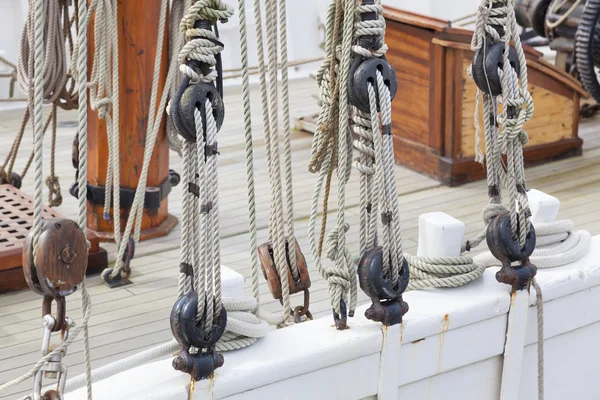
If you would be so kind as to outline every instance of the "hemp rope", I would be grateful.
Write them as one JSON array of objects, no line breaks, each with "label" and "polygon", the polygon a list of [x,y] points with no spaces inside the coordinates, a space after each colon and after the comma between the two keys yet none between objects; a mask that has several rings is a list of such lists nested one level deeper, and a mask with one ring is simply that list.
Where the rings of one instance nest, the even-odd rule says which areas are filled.
[{"label": "hemp rope", "polygon": [[[509,192],[509,210],[512,238],[518,241],[521,247],[525,244],[530,227],[530,211],[525,186],[523,147],[527,142],[528,138],[523,126],[533,115],[533,101],[528,89],[527,63],[518,32],[514,8],[516,0],[482,0],[478,9],[475,30],[470,48],[475,52],[482,50],[485,54],[489,38],[492,44],[504,43],[503,67],[497,69],[501,82],[501,95],[494,99],[488,94],[478,92],[477,101],[483,97],[485,138],[488,157],[488,186],[495,190],[490,190],[490,203],[484,210],[484,220],[491,211],[501,212],[502,203],[501,194],[501,181]],[[536,289],[538,305],[538,337],[542,338],[538,343],[538,398],[543,400],[543,317],[541,312],[543,301],[541,290],[533,277],[532,282]],[[519,76],[509,62],[510,41],[513,42],[520,65]],[[476,143],[480,132],[479,121],[479,106],[475,115]],[[482,159],[479,147],[476,147],[478,161]],[[484,73],[489,86],[488,71],[484,68]],[[502,106],[499,116],[496,101]],[[503,164],[502,154],[506,155],[507,163]],[[476,239],[481,241],[482,234]]]},{"label": "hemp rope", "polygon": [[[331,1],[327,14],[326,55],[317,75],[320,91],[320,97],[323,101],[312,146],[312,157],[308,171],[319,174],[312,199],[308,230],[310,247],[318,271],[328,283],[329,292],[332,308],[340,316],[342,299],[349,307],[348,315],[352,318],[356,305],[357,290],[355,269],[352,264],[351,255],[345,244],[345,235],[350,226],[345,221],[345,185],[350,176],[352,163],[351,139],[349,117],[347,85],[352,54],[352,44],[354,32],[355,2],[351,0]],[[338,191],[337,225],[326,236],[327,256],[334,264],[328,267],[324,266],[315,238],[316,223],[320,194],[325,178],[333,169],[337,169]],[[327,138],[328,133],[335,125],[330,123],[332,114],[337,116],[337,147],[333,149],[333,140]],[[340,37],[333,38],[336,12],[343,13]],[[330,102],[331,96],[330,88],[334,78],[339,92],[337,102]],[[335,78],[330,76],[331,69],[339,73]],[[330,68],[331,62],[335,62],[334,69]],[[343,10],[337,12],[339,6]]]},{"label": "hemp rope", "polygon": [[[170,53],[169,56],[169,70],[173,69],[177,69],[179,65],[177,61],[178,55],[181,50],[183,43],[183,34],[179,28],[180,22],[183,17],[184,13],[191,5],[191,0],[173,0],[169,12],[169,19],[168,36]],[[183,151],[184,141],[181,139],[172,123],[166,123],[166,134],[170,149],[178,154],[183,159]],[[164,90],[167,90],[169,99],[173,98],[179,87],[181,82],[181,75],[176,73],[169,86],[165,85]],[[168,121],[171,118],[167,117]]]},{"label": "hemp rope", "polygon": [[[113,0],[94,0],[90,5],[90,11],[87,19],[89,23],[93,12],[96,16],[94,23],[94,37],[95,41],[93,65],[89,84],[90,92],[90,105],[92,110],[97,111],[98,118],[106,121],[106,129],[108,148],[108,157],[105,187],[104,219],[110,219],[109,215],[112,204],[120,205],[119,131],[118,43],[117,3]],[[116,206],[113,210],[113,226],[115,243],[119,246],[121,240],[120,225],[120,207]]]},{"label": "hemp rope", "polygon": [[[46,120],[43,130],[43,136],[52,122],[51,161],[50,165],[51,173],[45,180],[49,190],[48,205],[52,207],[60,206],[63,202],[58,178],[55,174],[55,150],[56,122],[57,114],[55,109],[56,105],[66,110],[77,108],[77,96],[72,74],[67,72],[65,82],[53,103],[53,107]],[[30,117],[30,111],[28,106],[25,110],[21,126],[6,158],[0,169],[0,182],[10,182],[10,178],[27,123]],[[71,32],[72,24],[76,19],[78,8],[76,3],[73,18],[69,19],[69,6],[65,0],[60,0],[51,6],[59,6],[58,17],[58,25],[62,16],[63,26],[52,25],[52,33],[56,32],[62,28],[63,36],[69,47],[72,59],[74,55],[73,39]],[[34,150],[33,149],[20,176],[23,180],[34,158]],[[32,79],[25,75],[32,71],[22,71],[21,78],[21,84],[27,87]],[[15,69],[15,80],[17,76],[17,66],[10,63],[6,60],[2,59]],[[26,23],[24,27],[23,37],[28,38],[25,32],[28,28]],[[21,42],[22,46],[29,46],[29,42],[25,40]],[[25,55],[29,49],[22,47],[21,50]],[[75,65],[75,60],[71,60],[71,65]],[[63,59],[63,55],[55,59]],[[63,53],[65,48],[62,46]]]},{"label": "hemp rope", "polygon": [[[41,197],[42,166],[43,137],[41,123],[42,119],[43,83],[42,79],[44,56],[44,38],[43,34],[44,0],[37,0],[29,5],[34,13],[34,25],[36,29],[34,44],[35,53],[34,57],[33,74],[33,121],[35,145],[35,165],[34,226],[34,252],[37,245],[42,222],[41,214],[42,210]],[[80,101],[78,110],[79,123],[78,130],[80,151],[79,166],[80,173],[79,180],[79,197],[78,224],[81,230],[86,234],[86,194],[87,188],[85,184],[87,167],[87,109],[86,88],[87,60],[87,32],[82,28],[87,10],[87,0],[78,0],[79,24],[77,71],[77,83]],[[56,355],[65,350],[78,336],[83,331],[85,370],[88,400],[92,400],[91,371],[90,364],[88,322],[91,315],[91,303],[89,294],[86,287],[85,275],[81,284],[83,318],[80,325],[70,332],[69,337],[36,363],[32,369],[20,377],[6,383],[0,386],[0,392],[31,378],[38,372],[41,367]]]}]

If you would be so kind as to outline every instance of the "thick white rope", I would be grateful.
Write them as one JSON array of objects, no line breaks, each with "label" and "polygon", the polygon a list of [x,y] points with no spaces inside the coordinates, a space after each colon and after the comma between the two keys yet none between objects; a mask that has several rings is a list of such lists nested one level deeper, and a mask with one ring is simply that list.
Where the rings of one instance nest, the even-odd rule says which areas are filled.
[{"label": "thick white rope", "polygon": [[468,256],[448,257],[418,257],[405,253],[408,262],[410,267],[410,281],[407,290],[423,289],[430,288],[448,288],[459,287],[479,278],[485,270],[486,266],[481,266],[475,263],[472,257]]}]

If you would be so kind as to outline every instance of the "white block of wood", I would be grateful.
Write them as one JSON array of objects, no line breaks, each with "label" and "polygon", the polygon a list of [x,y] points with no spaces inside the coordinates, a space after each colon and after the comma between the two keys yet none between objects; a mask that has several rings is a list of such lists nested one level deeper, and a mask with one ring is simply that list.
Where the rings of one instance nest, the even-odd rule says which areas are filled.
[{"label": "white block of wood", "polygon": [[530,189],[527,194],[532,215],[531,221],[535,227],[535,223],[550,223],[556,220],[560,206],[560,202],[559,199],[541,191],[534,189]]},{"label": "white block of wood", "polygon": [[417,255],[421,257],[450,256],[460,256],[462,243],[465,230],[465,224],[454,217],[442,212],[434,212],[419,215],[419,234]]},{"label": "white block of wood", "polygon": [[[322,399],[375,399],[378,393],[387,398],[445,400],[449,398],[465,400],[498,400],[500,396],[503,358],[508,323],[524,325],[524,346],[514,346],[515,351],[520,347],[523,370],[514,399],[536,399],[536,341],[535,296],[531,296],[526,318],[508,320],[507,314],[511,306],[510,288],[495,281],[496,268],[489,268],[480,279],[458,289],[411,291],[404,296],[411,309],[404,317],[401,339],[401,352],[383,351],[386,358],[382,359],[384,335],[380,324],[365,319],[363,314],[367,306],[358,307],[355,318],[349,320],[350,329],[341,332],[335,330],[330,316],[271,332],[246,349],[224,353],[225,363],[215,374],[212,382],[198,382],[194,398],[201,399],[207,385],[212,384],[214,399],[241,400],[257,400],[283,398],[287,400]],[[595,362],[600,356],[600,263],[600,235],[592,239],[591,251],[577,262],[561,267],[538,271],[537,279],[544,292],[545,308],[545,339],[546,391],[547,399],[600,399],[600,387],[596,384],[600,372],[600,363]],[[117,400],[136,399],[143,393],[144,399],[161,400],[179,400],[187,396],[188,375],[173,370],[168,359],[143,366],[94,383],[94,398]],[[381,385],[382,368],[388,368],[396,356],[397,395],[393,396],[388,379]],[[65,400],[85,400],[87,391],[83,388],[65,396]]]}]

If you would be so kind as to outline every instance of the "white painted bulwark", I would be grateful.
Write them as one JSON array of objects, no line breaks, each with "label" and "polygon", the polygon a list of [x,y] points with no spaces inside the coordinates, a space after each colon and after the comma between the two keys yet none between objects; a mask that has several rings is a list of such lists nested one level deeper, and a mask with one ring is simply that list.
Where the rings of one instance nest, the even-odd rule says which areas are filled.
[{"label": "white painted bulwark", "polygon": [[560,207],[560,203],[559,199],[546,193],[535,189],[530,189],[527,194],[531,212],[532,212],[531,221],[534,225],[537,223],[550,223],[555,221]]},{"label": "white painted bulwark", "polygon": [[[496,268],[489,268],[480,279],[461,288],[413,291],[404,295],[411,308],[404,318],[401,350],[397,356],[388,350],[385,361],[381,357],[383,335],[381,325],[367,320],[362,316],[367,306],[360,307],[350,322],[350,329],[342,332],[334,330],[331,318],[327,317],[272,332],[249,348],[225,354],[225,365],[215,373],[213,394],[215,399],[260,399],[281,398],[284,392],[286,400],[315,399],[361,399],[376,396],[380,389],[380,368],[390,364],[388,357],[397,357],[397,399],[452,399],[495,400],[499,399],[503,357],[511,298],[508,287],[495,281]],[[595,360],[600,354],[600,338],[600,236],[595,236],[589,253],[577,262],[562,267],[538,271],[537,278],[545,297],[546,400],[569,398],[586,399],[600,398],[600,388],[597,384],[600,366]],[[172,369],[170,360],[162,360],[118,375],[94,384],[94,396],[101,399],[137,399],[142,392],[144,399],[185,399],[189,377]],[[530,400],[536,398],[536,340],[535,297],[532,293],[527,311],[521,374],[516,399]],[[85,399],[85,389],[65,395],[67,400]],[[207,382],[197,384],[197,394]]]},{"label": "white painted bulwark", "polygon": [[419,238],[417,256],[422,257],[449,256],[459,256],[461,251],[461,246],[465,230],[465,224],[449,215],[442,212],[434,212],[419,215]]}]

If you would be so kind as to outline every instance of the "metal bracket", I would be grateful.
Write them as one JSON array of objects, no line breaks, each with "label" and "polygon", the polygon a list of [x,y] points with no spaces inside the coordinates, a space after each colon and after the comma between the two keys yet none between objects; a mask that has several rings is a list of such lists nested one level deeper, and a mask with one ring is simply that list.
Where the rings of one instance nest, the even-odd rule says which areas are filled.
[{"label": "metal bracket", "polygon": [[[144,208],[155,210],[160,208],[161,202],[171,193],[171,188],[179,183],[180,179],[178,174],[171,170],[168,178],[157,187],[147,187],[144,202]],[[104,205],[105,199],[105,185],[95,186],[87,182],[87,200],[96,205]],[[128,209],[132,207],[136,190],[131,188],[120,188],[120,207],[124,209]],[[76,183],[70,191],[73,196],[77,198]]]}]

